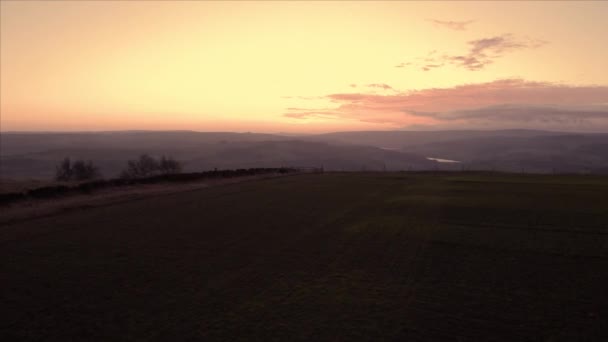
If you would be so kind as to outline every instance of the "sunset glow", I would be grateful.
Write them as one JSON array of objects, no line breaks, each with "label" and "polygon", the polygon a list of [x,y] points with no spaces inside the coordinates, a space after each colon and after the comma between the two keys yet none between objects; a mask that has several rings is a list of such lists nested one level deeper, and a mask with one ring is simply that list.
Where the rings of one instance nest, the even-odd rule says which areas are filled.
[{"label": "sunset glow", "polygon": [[300,2],[112,1],[1,1],[1,42],[0,103],[2,131],[128,130],[132,129],[220,131],[290,132],[306,133],[345,130],[379,130],[409,128],[546,128],[558,130],[608,131],[608,43],[608,2]]}]

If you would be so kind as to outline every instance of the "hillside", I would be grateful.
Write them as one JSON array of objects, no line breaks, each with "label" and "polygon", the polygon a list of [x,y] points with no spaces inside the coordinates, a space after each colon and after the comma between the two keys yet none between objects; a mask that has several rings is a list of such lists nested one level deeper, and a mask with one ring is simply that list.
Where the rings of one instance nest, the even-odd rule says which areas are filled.
[{"label": "hillside", "polygon": [[443,131],[362,131],[340,132],[321,134],[310,137],[311,140],[328,141],[353,144],[361,144],[385,148],[400,149],[411,146],[424,145],[432,143],[436,143],[469,139],[495,137],[506,137],[521,138],[559,134],[554,132],[531,130],[447,130]]},{"label": "hillside", "polygon": [[143,153],[155,155],[168,155],[182,161],[185,171],[190,172],[218,169],[295,166],[302,167],[323,167],[328,170],[344,170],[348,171],[377,170],[434,169],[437,163],[417,154],[394,151],[389,151],[373,146],[334,144],[328,142],[306,141],[299,138],[262,134],[244,133],[172,132],[110,132],[108,133],[4,133],[0,135],[2,146],[0,157],[0,178],[30,178],[49,179],[53,177],[56,164],[66,156],[75,159],[93,160],[99,167],[102,174],[108,178],[117,176],[126,164],[127,160],[136,158]]},{"label": "hillside", "polygon": [[414,154],[459,161],[459,166],[469,169],[488,170],[497,170],[513,172],[519,172],[523,169],[528,172],[597,173],[608,173],[608,134],[555,132],[528,130],[498,130],[496,131],[432,131],[428,132],[418,131],[364,132],[340,132],[321,135],[313,137],[314,140],[338,142],[348,144],[364,144]]},{"label": "hillside", "polygon": [[46,340],[195,340],[216,341],[285,340],[454,341],[607,341],[608,275],[608,226],[608,181],[605,177],[484,174],[480,173],[333,173],[318,175],[304,175],[225,185],[66,211],[50,216],[0,226],[0,274],[0,340]]},{"label": "hillside", "polygon": [[[51,179],[58,162],[65,157],[93,160],[106,178],[116,177],[125,166],[127,160],[132,159],[143,153],[172,156],[182,162],[186,172],[196,172],[218,168],[222,169],[289,166],[322,167],[335,171],[390,170],[496,170],[513,172],[564,173],[608,173],[608,134],[572,133],[525,130],[500,130],[496,131],[396,131],[344,132],[299,136],[285,136],[268,134],[177,131],[139,132],[135,131],[84,133],[0,133],[0,178],[20,178]],[[427,157],[459,161],[454,164],[439,163],[427,159]]]}]

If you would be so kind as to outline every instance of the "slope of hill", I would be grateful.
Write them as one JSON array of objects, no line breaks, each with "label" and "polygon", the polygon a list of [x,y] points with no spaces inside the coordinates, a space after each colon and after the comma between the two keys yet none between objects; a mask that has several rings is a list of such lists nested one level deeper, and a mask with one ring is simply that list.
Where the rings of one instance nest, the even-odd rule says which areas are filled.
[{"label": "slope of hill", "polygon": [[604,173],[608,172],[608,134],[588,133],[571,133],[525,130],[502,130],[500,131],[476,131],[392,132],[340,132],[315,136],[310,138],[319,141],[330,141],[351,144],[366,144],[371,146],[386,147],[404,152],[433,157],[460,161],[462,167],[519,172],[522,168],[529,172],[589,172]]},{"label": "slope of hill", "polygon": [[501,130],[495,131],[489,130],[485,131],[473,130],[448,130],[444,131],[368,131],[336,132],[305,137],[305,139],[353,144],[367,145],[385,148],[402,149],[412,146],[424,145],[427,144],[463,140],[477,138],[499,137],[520,138],[558,134],[553,132],[530,130]]},{"label": "slope of hill", "polygon": [[608,294],[605,288],[608,281],[608,201],[608,182],[605,177],[472,174],[345,173],[289,177],[221,186],[72,211],[0,226],[0,284],[0,341],[85,340],[323,341],[334,340],[406,341],[608,341]]},{"label": "slope of hill", "polygon": [[253,133],[209,132],[179,131],[117,131],[113,132],[55,133],[19,133],[3,132],[0,136],[0,143],[3,157],[33,153],[49,150],[84,148],[94,150],[100,149],[115,150],[130,149],[134,150],[157,149],[169,149],[173,146],[180,149],[187,149],[195,148],[201,145],[235,141],[244,142],[287,140],[287,138],[277,135]]},{"label": "slope of hill", "polygon": [[[510,171],[545,172],[608,173],[608,134],[581,134],[525,130],[504,130],[500,131],[442,131],[426,132],[398,131],[376,132],[343,132],[299,137],[248,133],[217,133],[184,131],[164,132],[51,133],[0,133],[0,178],[29,178],[48,179],[52,177],[55,165],[65,156],[96,161],[105,177],[115,177],[124,167],[126,161],[144,153],[172,156],[184,163],[185,170],[193,172],[218,168],[301,166],[324,167],[328,170],[358,171],[363,170],[395,170],[474,169]],[[460,163],[448,164],[427,160],[427,157],[454,160]]]},{"label": "slope of hill", "polygon": [[77,159],[93,160],[107,178],[118,175],[125,166],[127,160],[132,159],[143,153],[172,156],[183,163],[186,171],[193,172],[218,168],[276,167],[287,166],[323,167],[328,170],[371,170],[432,169],[437,163],[418,155],[396,151],[388,151],[372,146],[338,145],[322,142],[303,141],[288,137],[259,134],[179,132],[118,132],[114,133],[35,134],[11,133],[2,135],[2,150],[0,168],[0,175],[5,178],[40,178],[47,179],[52,178],[56,164],[66,156]]},{"label": "slope of hill", "polygon": [[491,167],[501,170],[507,170],[516,171],[523,168],[533,172],[547,172],[555,170],[563,172],[608,172],[608,134],[561,134],[559,135],[545,135],[516,138],[511,136],[496,136],[464,139],[404,147],[403,150],[413,153],[419,153],[425,155],[439,155],[445,158],[459,160],[471,167]]}]

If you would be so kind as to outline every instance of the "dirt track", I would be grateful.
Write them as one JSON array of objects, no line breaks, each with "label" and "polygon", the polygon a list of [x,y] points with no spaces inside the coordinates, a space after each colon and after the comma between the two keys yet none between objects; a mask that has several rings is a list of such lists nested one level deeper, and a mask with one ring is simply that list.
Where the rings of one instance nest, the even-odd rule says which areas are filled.
[{"label": "dirt track", "polygon": [[213,186],[217,186],[248,181],[287,176],[278,174],[247,176],[234,178],[204,179],[204,180],[181,183],[169,183],[139,184],[123,187],[115,187],[107,189],[98,190],[90,194],[83,194],[71,195],[49,199],[32,199],[1,207],[0,215],[0,224],[6,224],[48,216],[67,211],[96,207],[140,199],[207,188]]}]

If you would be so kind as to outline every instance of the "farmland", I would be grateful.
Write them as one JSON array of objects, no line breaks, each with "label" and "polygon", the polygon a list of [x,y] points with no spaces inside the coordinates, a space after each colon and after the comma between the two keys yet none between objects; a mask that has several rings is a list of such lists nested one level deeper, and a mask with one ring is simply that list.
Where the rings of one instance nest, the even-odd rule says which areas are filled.
[{"label": "farmland", "polygon": [[490,173],[376,173],[309,174],[230,184],[65,211],[46,217],[27,219],[0,226],[0,340],[128,340],[283,341],[293,340],[522,341],[608,341],[608,178],[599,176],[529,175]]}]

